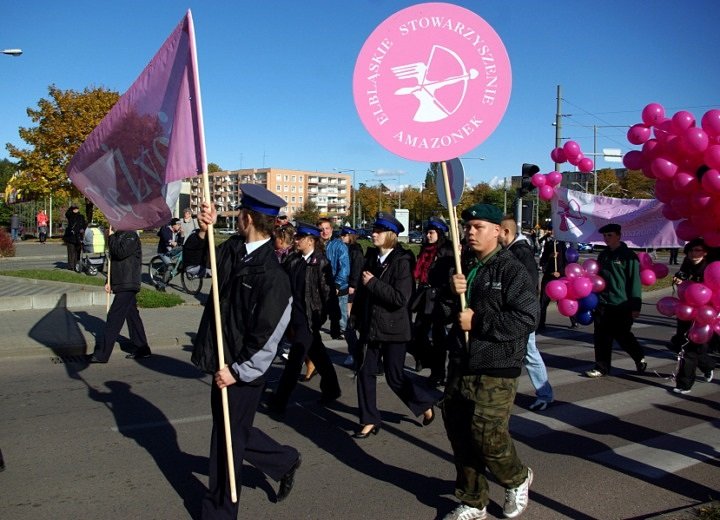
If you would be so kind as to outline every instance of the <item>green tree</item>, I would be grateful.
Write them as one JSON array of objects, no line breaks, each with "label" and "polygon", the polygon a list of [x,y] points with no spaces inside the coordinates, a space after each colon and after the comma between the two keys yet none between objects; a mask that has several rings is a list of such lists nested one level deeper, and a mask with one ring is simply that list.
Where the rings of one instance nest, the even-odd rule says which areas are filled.
[{"label": "green tree", "polygon": [[[81,195],[68,180],[66,169],[72,157],[91,132],[119,99],[119,93],[101,87],[87,88],[80,92],[73,90],[62,90],[51,84],[49,90],[49,98],[40,98],[37,108],[27,108],[27,115],[36,126],[25,128],[19,128],[19,135],[30,147],[22,148],[6,143],[6,148],[12,157],[18,160],[19,175],[12,179],[11,185],[22,193],[24,199],[52,194],[59,196],[80,197]],[[86,215],[92,215],[92,204],[86,200]]]},{"label": "green tree", "polygon": [[320,213],[316,204],[312,201],[306,201],[301,210],[294,213],[293,218],[296,221],[300,221],[314,224],[320,217]]},{"label": "green tree", "polygon": [[213,162],[207,164],[208,173],[212,173],[224,171],[219,165]]},{"label": "green tree", "polygon": [[629,170],[626,176],[622,180],[622,185],[627,191],[627,197],[634,198],[646,199],[655,198],[654,194],[655,180],[647,177],[639,170]]}]

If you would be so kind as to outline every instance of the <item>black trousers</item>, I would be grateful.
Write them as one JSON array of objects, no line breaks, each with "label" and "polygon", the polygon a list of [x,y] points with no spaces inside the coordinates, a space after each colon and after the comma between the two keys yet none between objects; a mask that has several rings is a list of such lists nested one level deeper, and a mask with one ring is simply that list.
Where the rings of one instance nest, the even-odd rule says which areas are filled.
[{"label": "black trousers", "polygon": [[[446,337],[447,335],[443,321],[443,317],[438,309],[437,314],[423,314],[417,313],[413,327],[412,353],[415,358],[421,361],[422,365],[431,369],[430,378],[444,379],[446,374],[447,354]],[[427,337],[431,333],[432,341]]]},{"label": "black trousers", "polygon": [[708,343],[699,344],[688,342],[683,349],[676,378],[676,387],[683,389],[690,389],[694,384],[696,377],[697,368],[705,374],[714,369],[715,363],[708,353],[709,347]]},{"label": "black trousers", "polygon": [[79,243],[76,244],[72,243],[66,243],[68,264],[68,269],[74,270],[76,265],[80,261],[81,248],[81,244]]},{"label": "black trousers", "polygon": [[102,340],[96,345],[94,355],[99,361],[107,361],[110,357],[117,339],[124,323],[127,322],[130,339],[134,346],[138,349],[145,349],[149,352],[149,348],[144,328],[137,306],[136,292],[130,291],[122,291],[116,293],[107,316],[107,320]]},{"label": "black trousers", "polygon": [[631,331],[633,320],[630,308],[624,305],[617,306],[605,305],[599,305],[596,309],[594,316],[594,335],[595,365],[598,370],[605,374],[609,373],[611,366],[612,347],[614,339],[626,351],[637,364],[644,358],[644,350]]},{"label": "black trousers", "polygon": [[278,386],[272,399],[274,405],[284,408],[287,404],[291,394],[297,384],[304,360],[306,356],[310,358],[321,377],[320,386],[323,398],[333,400],[340,396],[341,391],[335,369],[320,335],[320,331],[316,330],[311,333],[310,341],[294,341],[291,346],[288,360],[279,382]]},{"label": "black trousers", "polygon": [[278,481],[288,472],[298,459],[299,453],[295,448],[280,444],[253,425],[254,417],[264,389],[263,385],[253,386],[239,383],[227,387],[231,437],[238,502],[233,503],[231,499],[227,462],[227,456],[220,389],[213,383],[211,389],[211,405],[213,420],[209,465],[209,490],[202,502],[202,518],[236,520],[238,513],[243,461],[247,461],[272,479]]},{"label": "black trousers", "polygon": [[357,379],[357,387],[360,417],[360,423],[379,425],[381,421],[380,413],[377,407],[377,397],[376,392],[378,360],[382,355],[386,380],[389,387],[403,402],[411,411],[417,417],[433,406],[434,401],[430,394],[414,383],[404,371],[406,343],[369,342]]}]

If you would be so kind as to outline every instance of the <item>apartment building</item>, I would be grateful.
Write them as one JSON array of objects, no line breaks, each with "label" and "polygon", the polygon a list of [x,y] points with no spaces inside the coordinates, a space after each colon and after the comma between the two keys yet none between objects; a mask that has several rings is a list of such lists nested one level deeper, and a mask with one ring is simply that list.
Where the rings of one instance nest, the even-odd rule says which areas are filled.
[{"label": "apartment building", "polygon": [[[211,197],[217,208],[220,216],[226,219],[236,218],[238,212],[234,208],[241,198],[237,185],[245,183],[260,184],[285,200],[287,205],[284,209],[290,219],[309,201],[314,203],[322,216],[339,217],[344,221],[349,217],[351,210],[351,178],[350,174],[313,172],[275,168],[254,168],[210,173],[209,177]],[[197,177],[190,180],[190,208],[196,213],[203,198],[203,177]]]}]

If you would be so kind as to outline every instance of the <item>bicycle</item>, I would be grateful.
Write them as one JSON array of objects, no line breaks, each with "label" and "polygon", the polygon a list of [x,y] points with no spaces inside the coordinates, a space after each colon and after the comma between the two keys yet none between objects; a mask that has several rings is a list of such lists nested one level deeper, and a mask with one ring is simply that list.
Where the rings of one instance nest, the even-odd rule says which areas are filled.
[{"label": "bicycle", "polygon": [[193,270],[186,270],[182,260],[182,248],[176,248],[164,255],[157,255],[151,258],[148,265],[150,279],[157,290],[164,292],[166,288],[174,277],[180,274],[182,286],[186,292],[192,295],[196,295],[201,291],[203,283],[204,272]]}]

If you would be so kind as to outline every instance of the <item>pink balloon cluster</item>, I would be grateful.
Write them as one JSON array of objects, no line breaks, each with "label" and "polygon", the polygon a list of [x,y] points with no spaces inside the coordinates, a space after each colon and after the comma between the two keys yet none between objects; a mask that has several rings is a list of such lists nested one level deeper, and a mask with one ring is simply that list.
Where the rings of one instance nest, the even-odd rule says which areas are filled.
[{"label": "pink balloon cluster", "polygon": [[710,340],[714,333],[720,334],[720,262],[713,262],[705,268],[704,283],[686,281],[678,286],[678,297],[667,296],[660,299],[656,305],[658,312],[665,316],[676,316],[678,320],[693,322],[688,332],[688,338],[694,343],[702,344]]},{"label": "pink balloon cluster", "polygon": [[582,265],[575,263],[567,264],[564,272],[565,276],[549,282],[545,288],[545,294],[552,300],[557,302],[559,312],[566,317],[574,316],[582,324],[586,325],[592,322],[591,312],[597,305],[598,301],[596,293],[602,292],[605,287],[605,280],[597,274],[599,270],[599,265],[595,259],[586,259]]},{"label": "pink balloon cluster", "polygon": [[537,173],[531,177],[531,182],[538,190],[538,195],[541,200],[548,201],[554,196],[556,187],[561,183],[562,179],[561,173],[554,171],[547,174]]},{"label": "pink balloon cluster", "polygon": [[553,162],[560,163],[569,162],[572,166],[577,166],[579,171],[584,173],[588,173],[592,171],[594,167],[594,163],[592,159],[585,157],[578,143],[574,141],[566,141],[562,147],[558,147],[552,150],[550,155]]},{"label": "pink balloon cluster", "polygon": [[669,273],[669,269],[666,264],[659,263],[655,263],[650,255],[645,252],[639,252],[637,255],[639,259],[640,267],[640,278],[642,285],[649,286],[654,285],[658,279],[665,278]]},{"label": "pink balloon cluster", "polygon": [[624,154],[623,163],[629,169],[640,170],[649,178],[656,179],[655,197],[663,203],[663,215],[669,220],[680,221],[676,228],[677,236],[686,242],[701,235],[710,247],[720,247],[720,109],[706,111],[697,127],[695,117],[688,111],[679,111],[671,117],[666,117],[664,108],[659,103],[650,103],[642,110],[642,123],[635,124],[628,130],[627,137],[630,143],[643,146],[641,150],[634,150]]}]

